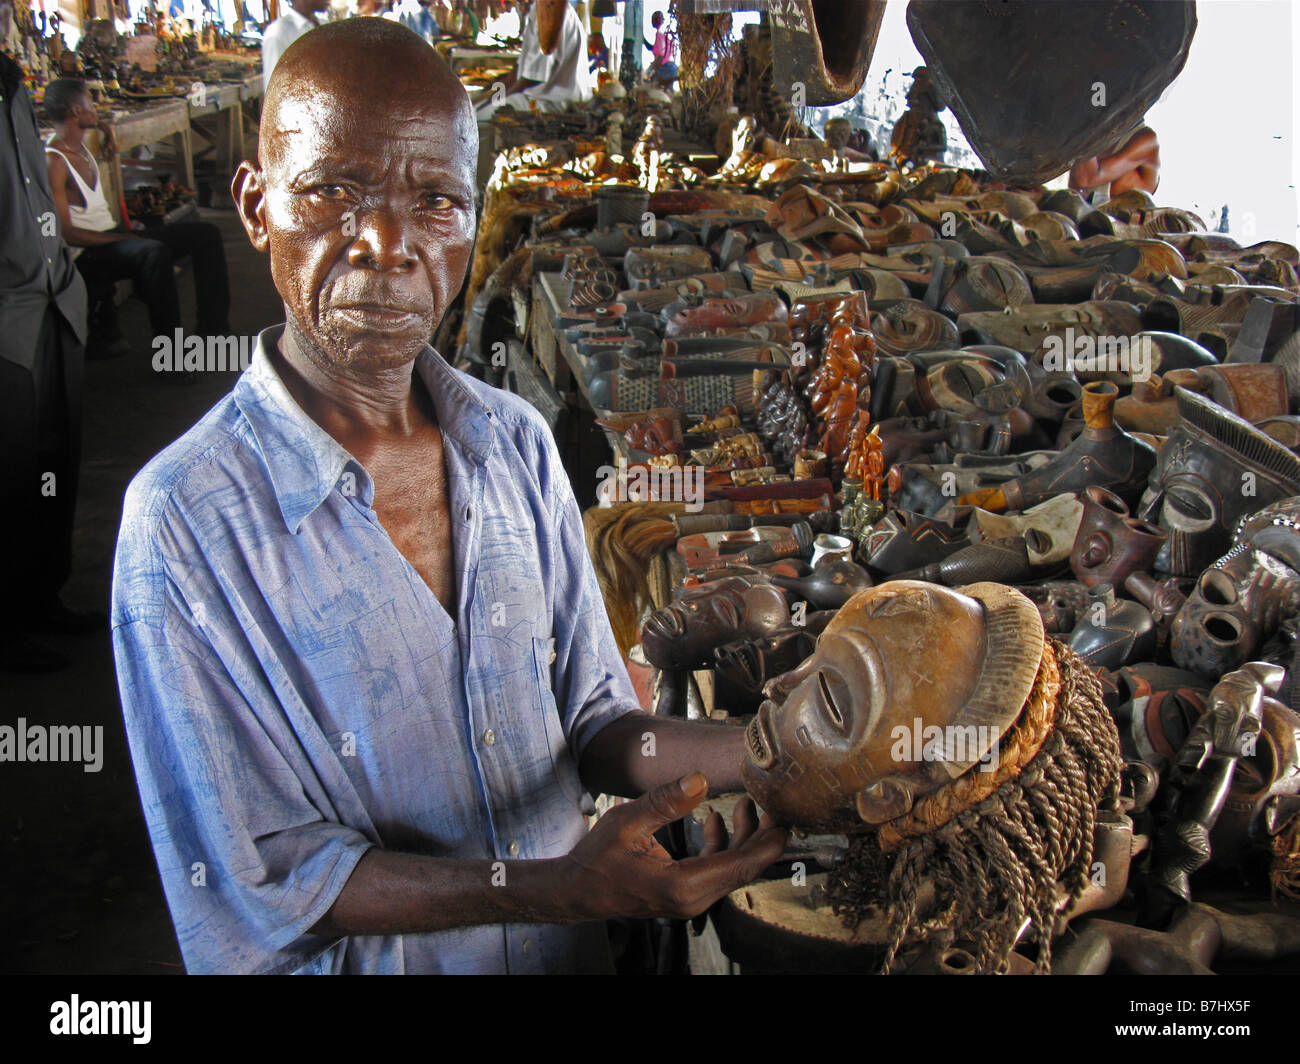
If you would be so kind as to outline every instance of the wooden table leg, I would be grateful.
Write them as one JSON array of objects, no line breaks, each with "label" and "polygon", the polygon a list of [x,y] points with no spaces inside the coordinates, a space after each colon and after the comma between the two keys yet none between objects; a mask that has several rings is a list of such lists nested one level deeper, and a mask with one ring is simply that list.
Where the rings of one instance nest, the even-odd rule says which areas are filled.
[{"label": "wooden table leg", "polygon": [[196,184],[192,148],[192,139],[190,130],[186,128],[178,131],[172,138],[173,145],[181,163],[185,186],[192,190],[196,190]]}]

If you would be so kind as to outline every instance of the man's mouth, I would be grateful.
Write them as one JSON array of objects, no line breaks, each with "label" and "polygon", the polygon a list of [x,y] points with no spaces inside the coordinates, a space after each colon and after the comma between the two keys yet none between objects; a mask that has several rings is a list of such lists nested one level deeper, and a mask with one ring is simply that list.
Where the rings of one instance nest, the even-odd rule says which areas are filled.
[{"label": "man's mouth", "polygon": [[775,704],[768,699],[761,703],[757,712],[746,729],[746,754],[755,767],[763,771],[771,769],[775,762],[775,757],[766,727],[766,721],[771,712],[775,710]]},{"label": "man's mouth", "polygon": [[420,312],[412,308],[388,304],[368,303],[358,303],[345,305],[335,305],[333,311],[348,320],[367,328],[382,330],[396,330],[411,324],[421,318]]}]

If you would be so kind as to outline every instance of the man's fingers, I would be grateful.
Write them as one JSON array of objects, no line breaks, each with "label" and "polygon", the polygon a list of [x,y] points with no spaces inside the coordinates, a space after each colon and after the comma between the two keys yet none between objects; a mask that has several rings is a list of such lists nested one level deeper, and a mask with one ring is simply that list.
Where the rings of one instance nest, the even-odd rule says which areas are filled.
[{"label": "man's fingers", "polygon": [[678,781],[658,786],[649,791],[640,798],[622,808],[630,811],[625,815],[633,828],[647,835],[652,834],[664,825],[682,819],[708,794],[708,783],[706,777],[700,773],[692,773]]},{"label": "man's fingers", "polygon": [[744,846],[709,855],[685,859],[677,863],[676,870],[683,879],[679,886],[679,896],[686,900],[690,916],[703,911],[720,898],[757,878],[766,868],[780,859],[786,848],[788,833],[784,828],[770,828],[753,835]]},{"label": "man's fingers", "polygon": [[725,848],[728,840],[724,820],[720,813],[710,809],[710,813],[704,825],[704,844],[700,852],[700,856],[708,856]]},{"label": "man's fingers", "polygon": [[741,847],[754,834],[758,826],[758,818],[752,799],[745,798],[737,803],[733,812],[733,818],[732,837],[730,845],[733,850]]}]

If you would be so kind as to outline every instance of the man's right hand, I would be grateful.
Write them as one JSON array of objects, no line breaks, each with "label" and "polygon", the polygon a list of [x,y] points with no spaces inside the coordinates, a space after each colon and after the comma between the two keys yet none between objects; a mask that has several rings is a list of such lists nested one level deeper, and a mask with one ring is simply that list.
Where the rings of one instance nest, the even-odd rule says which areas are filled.
[{"label": "man's right hand", "polygon": [[568,855],[556,862],[563,897],[576,923],[619,917],[647,918],[658,917],[690,918],[704,912],[717,900],[753,880],[784,854],[789,831],[775,825],[767,815],[759,821],[751,799],[742,799],[734,813],[734,833],[728,844],[721,816],[714,812],[705,827],[706,845],[700,856],[674,861],[652,836],[662,827],[685,817],[708,795],[708,785],[704,775],[697,773],[653,789],[633,802],[613,808],[600,818],[593,829]]}]

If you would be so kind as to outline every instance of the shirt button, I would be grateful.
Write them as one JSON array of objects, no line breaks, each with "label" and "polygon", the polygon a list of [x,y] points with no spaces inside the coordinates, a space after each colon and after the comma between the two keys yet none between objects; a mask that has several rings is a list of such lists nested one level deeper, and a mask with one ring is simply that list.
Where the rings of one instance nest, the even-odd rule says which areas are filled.
[{"label": "shirt button", "polygon": [[508,846],[508,852],[510,856],[514,857],[518,855],[520,851],[520,846],[517,840],[512,840]]},{"label": "shirt button", "polygon": [[483,741],[485,745],[490,746],[494,745],[496,740],[496,736],[493,729],[487,729],[483,735]]},{"label": "shirt button", "polygon": [[554,650],[552,650],[549,655],[548,663],[553,664],[557,661],[557,652]]},{"label": "shirt button", "polygon": [[525,954],[529,954],[531,952],[533,944],[531,939],[524,939],[522,946],[522,950]]}]

